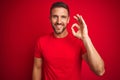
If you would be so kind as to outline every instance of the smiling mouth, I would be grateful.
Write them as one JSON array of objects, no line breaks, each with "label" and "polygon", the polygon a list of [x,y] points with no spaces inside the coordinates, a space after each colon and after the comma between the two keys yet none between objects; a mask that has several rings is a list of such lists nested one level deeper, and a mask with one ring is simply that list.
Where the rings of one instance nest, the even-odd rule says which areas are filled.
[{"label": "smiling mouth", "polygon": [[62,28],[62,25],[56,25],[56,29],[59,30]]}]

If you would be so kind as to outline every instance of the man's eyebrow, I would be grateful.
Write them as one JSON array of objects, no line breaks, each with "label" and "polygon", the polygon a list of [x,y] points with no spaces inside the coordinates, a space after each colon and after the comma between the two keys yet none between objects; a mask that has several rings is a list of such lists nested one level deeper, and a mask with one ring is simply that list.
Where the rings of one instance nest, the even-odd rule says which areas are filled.
[{"label": "man's eyebrow", "polygon": [[[53,15],[50,16],[57,17],[58,17],[58,15],[55,14]],[[67,15],[59,15],[62,17],[67,17]]]},{"label": "man's eyebrow", "polygon": [[62,15],[62,17],[68,17],[66,15]]},{"label": "man's eyebrow", "polygon": [[54,14],[54,15],[51,16],[58,16]]}]

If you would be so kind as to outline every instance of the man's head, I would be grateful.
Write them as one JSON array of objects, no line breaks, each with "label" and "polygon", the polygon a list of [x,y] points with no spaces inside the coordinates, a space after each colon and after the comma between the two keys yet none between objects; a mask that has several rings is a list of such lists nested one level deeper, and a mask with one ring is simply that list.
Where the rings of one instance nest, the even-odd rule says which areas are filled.
[{"label": "man's head", "polygon": [[66,31],[66,27],[69,22],[69,9],[67,5],[65,3],[61,2],[55,2],[57,3],[53,3],[50,9],[50,17],[51,23],[55,33],[58,34],[60,34]]}]

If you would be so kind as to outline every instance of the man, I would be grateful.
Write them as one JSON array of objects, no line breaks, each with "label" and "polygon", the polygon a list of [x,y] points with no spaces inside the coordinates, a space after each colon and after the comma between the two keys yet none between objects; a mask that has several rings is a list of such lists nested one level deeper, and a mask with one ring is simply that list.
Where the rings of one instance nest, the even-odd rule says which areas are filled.
[{"label": "man", "polygon": [[[74,17],[74,19],[78,21],[78,23],[74,23],[71,28],[72,33],[73,35],[71,36],[68,32],[66,27],[69,22],[70,18],[69,13],[69,9],[67,5],[65,3],[61,2],[55,2],[50,9],[50,19],[54,32],[49,35],[42,37],[39,39],[36,47],[35,54],[33,72],[33,80],[80,80],[80,72],[82,59],[84,59],[88,64],[93,72],[98,75],[101,76],[103,75],[105,71],[104,67],[104,63],[102,59],[94,47],[92,43],[88,34],[87,26],[81,15],[77,14]],[[78,30],[77,33],[74,29],[75,26]]]}]

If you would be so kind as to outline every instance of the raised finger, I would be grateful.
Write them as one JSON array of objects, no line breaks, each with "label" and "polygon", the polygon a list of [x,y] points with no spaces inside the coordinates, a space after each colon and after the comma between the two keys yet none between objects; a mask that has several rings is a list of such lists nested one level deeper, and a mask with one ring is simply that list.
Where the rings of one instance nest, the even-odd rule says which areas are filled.
[{"label": "raised finger", "polygon": [[78,19],[79,20],[80,20],[82,24],[85,24],[85,22],[82,16],[78,14],[76,15]]},{"label": "raised finger", "polygon": [[73,16],[75,20],[76,19],[78,22],[78,18],[75,16]]}]

